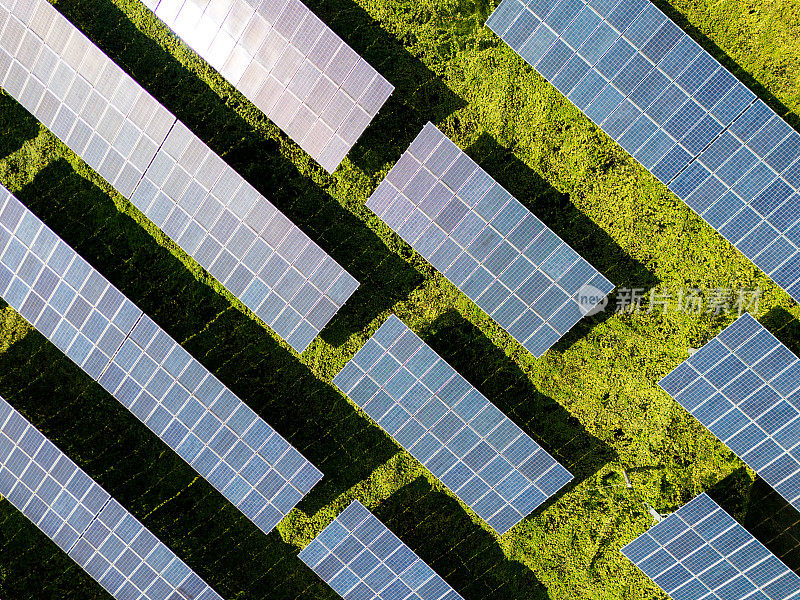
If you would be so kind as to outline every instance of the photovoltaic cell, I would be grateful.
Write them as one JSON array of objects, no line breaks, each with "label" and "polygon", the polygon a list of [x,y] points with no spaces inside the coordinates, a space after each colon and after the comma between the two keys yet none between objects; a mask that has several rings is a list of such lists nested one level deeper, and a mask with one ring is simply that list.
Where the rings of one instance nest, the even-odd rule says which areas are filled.
[{"label": "photovoltaic cell", "polygon": [[372,120],[395,88],[344,42],[299,0],[229,0],[210,2],[206,0],[145,0],[145,4],[192,49],[208,62],[329,172],[333,172]]},{"label": "photovoltaic cell", "polygon": [[457,600],[463,598],[366,508],[359,501],[354,501],[299,554],[299,558],[343,598],[365,600]]},{"label": "photovoltaic cell", "polygon": [[0,296],[128,409],[267,534],[321,478],[322,474],[224,385],[15,198],[0,185]]},{"label": "photovoltaic cell", "polygon": [[303,351],[356,289],[359,283],[169,112],[97,48],[46,0],[15,1],[0,9],[0,85],[109,182],[299,353]]},{"label": "photovoltaic cell", "polygon": [[145,527],[16,410],[0,397],[0,493],[64,551],[109,593],[117,599],[175,600],[189,598],[200,600],[221,600],[220,596]]},{"label": "photovoltaic cell", "polygon": [[[601,5],[579,1],[565,14],[562,4],[503,0],[486,23],[502,39],[620,145],[785,290],[800,302],[800,135],[787,124],[649,1],[612,0]],[[562,31],[564,17],[572,18],[571,24]]]},{"label": "photovoltaic cell", "polygon": [[623,548],[622,553],[674,600],[724,600],[731,599],[788,600],[800,597],[800,578],[709,497],[705,494],[701,494]]},{"label": "photovoltaic cell", "polygon": [[537,358],[541,356],[584,316],[598,305],[614,286],[486,173],[432,124],[428,123],[367,202],[372,211]]},{"label": "photovoltaic cell", "polygon": [[744,461],[791,504],[800,511],[800,360],[751,316],[746,313],[663,379],[659,385]]},{"label": "photovoltaic cell", "polygon": [[347,395],[402,446],[406,449],[495,530],[502,535],[573,479],[570,473],[451,367],[393,314],[333,380],[334,384]]}]

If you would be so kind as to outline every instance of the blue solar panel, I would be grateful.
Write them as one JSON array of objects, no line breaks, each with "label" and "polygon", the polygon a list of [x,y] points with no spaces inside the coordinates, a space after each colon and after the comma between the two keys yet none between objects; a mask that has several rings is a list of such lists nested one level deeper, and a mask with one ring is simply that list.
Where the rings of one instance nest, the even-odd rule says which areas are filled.
[{"label": "blue solar panel", "polygon": [[0,85],[120,192],[295,350],[302,353],[356,289],[359,283],[173,115],[108,58],[47,1],[17,2],[10,11],[0,6]]},{"label": "blue solar panel", "polygon": [[701,494],[623,548],[622,553],[674,600],[721,600],[738,599],[767,600],[788,600],[800,597],[800,578],[705,494]]},{"label": "blue solar panel", "polygon": [[428,123],[368,201],[367,205],[407,242],[537,358],[541,356],[584,316],[598,305],[614,286],[497,183],[433,125]]},{"label": "blue solar panel", "polygon": [[[554,8],[551,4],[503,0],[486,24],[610,136],[799,302],[800,296],[800,136],[651,3],[644,0],[626,0],[604,3],[570,2],[568,12],[564,12],[565,1]],[[740,218],[735,227],[721,227],[739,212]],[[573,22],[562,32],[560,23],[575,14]],[[758,245],[743,242],[748,235],[759,237]],[[740,202],[734,212],[728,195]],[[758,229],[765,221],[771,227]]]},{"label": "blue solar panel", "polygon": [[0,296],[145,424],[267,534],[323,476],[320,472],[243,402],[15,198],[0,185]]},{"label": "blue solar panel", "polygon": [[746,313],[661,381],[659,385],[752,468],[790,503],[800,511],[800,389],[800,360],[754,319]]},{"label": "blue solar panel", "polygon": [[201,600],[221,600],[221,597],[146,528],[17,411],[0,396],[0,494],[7,499],[111,594],[117,599],[146,598],[153,600],[176,600],[181,597]]},{"label": "blue solar panel", "polygon": [[354,501],[299,554],[299,558],[344,599],[351,600],[463,600],[461,596],[408,547],[358,501]]},{"label": "blue solar panel", "polygon": [[451,367],[393,314],[333,380],[334,384],[348,396],[495,530],[502,535],[573,479],[570,473]]}]

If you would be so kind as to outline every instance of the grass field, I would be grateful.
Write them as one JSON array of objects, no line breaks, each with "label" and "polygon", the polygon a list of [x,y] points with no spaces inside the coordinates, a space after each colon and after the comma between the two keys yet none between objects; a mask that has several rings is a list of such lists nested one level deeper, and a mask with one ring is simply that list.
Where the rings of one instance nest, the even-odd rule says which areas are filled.
[{"label": "grass field", "polygon": [[[269,537],[262,534],[144,426],[9,308],[0,302],[0,392],[227,599],[337,598],[295,555],[353,499],[361,500],[468,600],[656,599],[664,596],[623,558],[618,549],[651,525],[644,501],[666,513],[706,490],[793,568],[800,568],[800,516],[655,385],[658,380],[735,318],[735,314],[614,313],[615,297],[606,313],[584,320],[539,361],[526,352],[366,209],[363,203],[427,121],[432,121],[617,286],[677,294],[681,288],[763,288],[759,320],[794,350],[800,351],[800,308],[552,88],[483,25],[496,0],[308,0],[307,5],[397,87],[395,93],[335,175],[328,175],[135,0],[58,0],[56,7],[293,220],[362,283],[360,288],[310,348],[298,357],[214,280],[7,95],[0,95],[0,181],[321,469],[325,478]],[[552,501],[500,539],[329,383],[333,376],[380,325],[393,311],[573,473],[576,480]],[[657,1],[658,5],[792,124],[800,129],[800,0]],[[90,600],[110,597],[5,500],[0,500],[0,596],[5,600]]]}]

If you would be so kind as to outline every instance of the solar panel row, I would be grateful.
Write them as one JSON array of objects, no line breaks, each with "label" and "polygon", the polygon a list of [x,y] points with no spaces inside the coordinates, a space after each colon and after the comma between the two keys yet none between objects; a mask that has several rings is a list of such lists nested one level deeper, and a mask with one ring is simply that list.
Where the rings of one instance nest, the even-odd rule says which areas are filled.
[{"label": "solar panel row", "polygon": [[361,135],[393,91],[393,86],[346,44],[299,0],[226,0],[222,2],[206,0],[145,0],[145,4],[192,49],[208,62],[329,172],[333,172]]},{"label": "solar panel row", "polygon": [[440,357],[393,314],[332,381],[374,420],[501,535],[506,532],[571,480],[571,474]]},{"label": "solar panel row", "polygon": [[175,600],[189,598],[200,600],[221,600],[221,597],[146,528],[17,411],[0,396],[0,493],[117,599]]},{"label": "solar panel row", "polygon": [[140,86],[109,59],[46,0],[17,0],[10,9],[0,7],[0,85],[155,223],[298,352],[302,352],[356,289],[359,283]]},{"label": "solar panel row", "polygon": [[800,578],[705,494],[701,494],[623,548],[622,553],[661,588],[675,600],[710,600],[719,599],[788,600],[800,597]]},{"label": "solar panel row", "polygon": [[541,356],[586,314],[596,307],[614,286],[503,188],[433,125],[429,122],[366,203],[371,210],[536,357]]},{"label": "solar panel row", "polygon": [[659,385],[744,461],[791,504],[800,511],[800,360],[751,316],[746,313],[663,379]]},{"label": "solar panel row", "polygon": [[358,282],[180,122],[176,122],[131,198],[132,203],[138,208],[298,352],[302,352],[307,347],[358,287]]},{"label": "solar panel row", "polygon": [[486,23],[491,29],[629,153],[798,301],[800,297],[800,163],[800,135],[779,117],[648,0],[529,0],[503,0]]},{"label": "solar panel row", "polygon": [[319,471],[206,369],[0,185],[0,296],[146,425],[267,534],[323,476]]},{"label": "solar panel row", "polygon": [[341,596],[347,600],[455,600],[463,598],[358,501],[354,501],[299,554],[300,559],[313,570]]}]

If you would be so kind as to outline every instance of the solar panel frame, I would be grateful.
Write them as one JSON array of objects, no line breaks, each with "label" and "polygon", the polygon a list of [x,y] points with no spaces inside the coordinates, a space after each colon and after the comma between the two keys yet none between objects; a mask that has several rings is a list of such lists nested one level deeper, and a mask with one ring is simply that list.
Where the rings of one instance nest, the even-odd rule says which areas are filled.
[{"label": "solar panel frame", "polygon": [[416,458],[500,535],[505,533],[572,480],[571,474],[433,351],[394,314],[387,320],[334,378],[333,383],[404,448]]},{"label": "solar panel frame", "polygon": [[356,53],[299,0],[289,0],[284,2],[232,0],[222,5],[199,0],[157,0],[147,3],[148,8],[193,50],[219,72],[329,172],[335,170],[394,90],[392,85]]},{"label": "solar panel frame", "polygon": [[[358,286],[358,282],[156,100],[108,58],[46,0],[36,0],[30,5],[20,0],[0,9],[6,20],[0,32],[0,83],[7,91],[219,281],[296,351],[304,351]],[[306,283],[302,295],[282,296],[273,290],[281,276],[294,277],[300,274]],[[38,52],[45,52],[56,62],[50,82],[39,81],[33,63]],[[11,38],[27,41],[30,48],[19,54]],[[46,32],[37,22],[51,22]]]},{"label": "solar panel frame", "polygon": [[674,600],[707,600],[729,598],[761,598],[771,600],[788,600],[800,597],[800,578],[705,493],[696,497],[621,549],[622,553]]},{"label": "solar panel frame", "polygon": [[367,509],[356,499],[341,513],[299,553],[299,558],[343,598],[357,598],[365,600],[402,598],[432,600],[463,600],[461,596]]},{"label": "solar panel frame", "polygon": [[107,591],[120,600],[135,597],[145,597],[156,600],[191,597],[200,600],[223,600],[220,596],[168,548],[4,399],[0,396],[0,494],[54,542]]},{"label": "solar panel frame", "polygon": [[5,189],[0,186],[0,296],[184,459],[265,533],[269,533],[321,478],[323,474],[165,332]]},{"label": "solar panel frame", "polygon": [[664,378],[658,385],[694,416],[791,504],[800,510],[800,390],[800,360],[750,315],[746,313]]},{"label": "solar panel frame", "polygon": [[541,222],[432,124],[428,123],[368,200],[366,205],[460,290],[536,357],[540,357],[585,315],[595,309],[614,286]]},{"label": "solar panel frame", "polygon": [[[800,210],[800,170],[793,168],[800,145],[800,135],[787,124],[649,1],[621,2],[610,12],[592,2],[582,2],[572,30],[553,26],[565,16],[560,10],[518,0],[502,0],[486,25],[674,193],[794,298],[800,302],[800,246],[793,225],[781,216]],[[719,226],[728,204],[715,204],[730,194],[753,209],[768,188],[773,196],[769,202],[760,202],[759,218],[770,221],[774,228],[765,239],[765,245],[773,244],[780,257],[763,257],[741,242],[745,234],[757,230],[760,219],[745,220],[733,231]],[[727,160],[720,161],[720,141],[724,139]],[[776,184],[788,193],[774,198]],[[557,51],[559,59],[551,65]],[[772,215],[781,206],[781,214]]]}]

